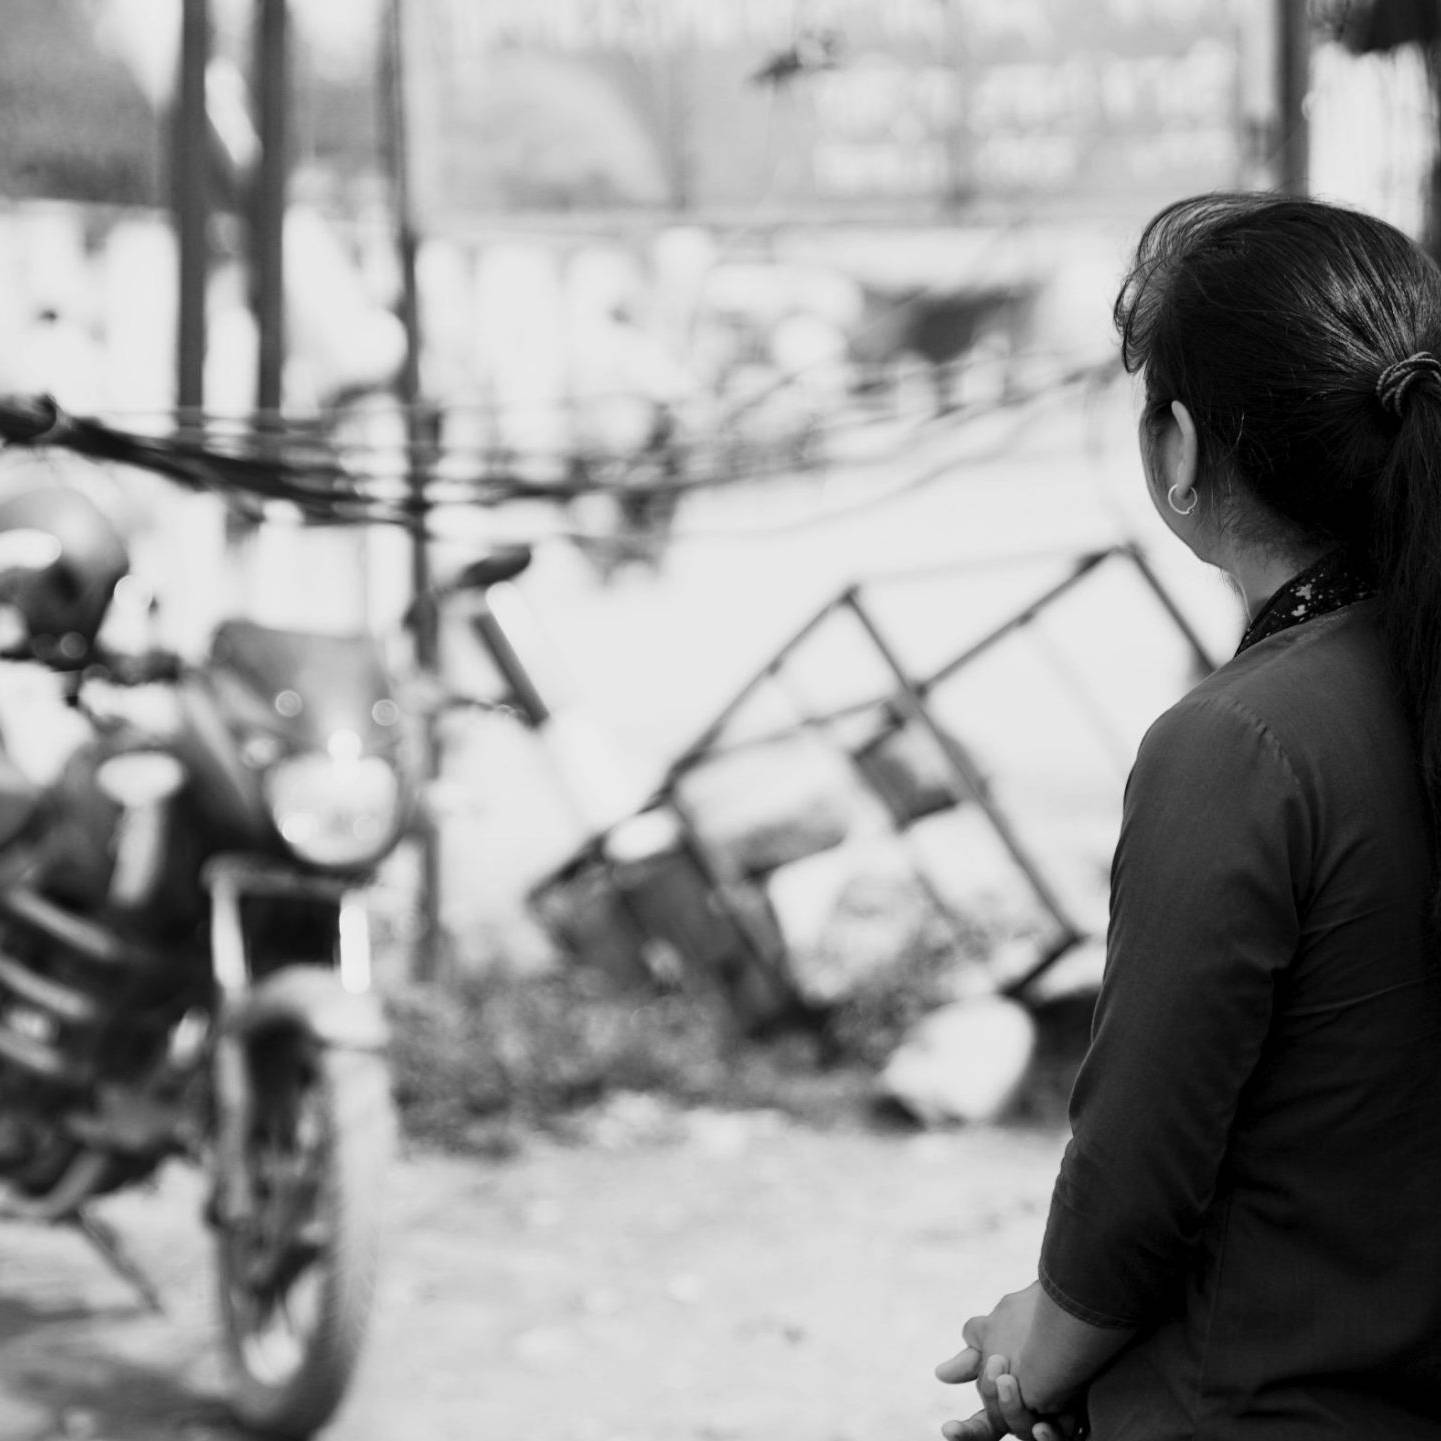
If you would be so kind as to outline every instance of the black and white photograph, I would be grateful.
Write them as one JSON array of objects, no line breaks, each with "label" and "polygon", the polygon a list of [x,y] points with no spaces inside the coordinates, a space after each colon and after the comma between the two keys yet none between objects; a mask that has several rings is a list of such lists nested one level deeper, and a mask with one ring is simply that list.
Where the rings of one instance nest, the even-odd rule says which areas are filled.
[{"label": "black and white photograph", "polygon": [[1441,0],[0,0],[0,1441],[1138,1441],[1441,1441]]}]

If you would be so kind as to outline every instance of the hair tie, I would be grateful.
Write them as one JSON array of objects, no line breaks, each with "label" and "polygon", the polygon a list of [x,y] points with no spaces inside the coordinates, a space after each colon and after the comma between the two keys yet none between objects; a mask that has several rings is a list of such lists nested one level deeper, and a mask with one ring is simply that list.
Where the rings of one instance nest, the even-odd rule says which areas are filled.
[{"label": "hair tie", "polygon": [[1431,352],[1422,350],[1394,363],[1382,370],[1376,382],[1375,392],[1380,405],[1398,420],[1402,418],[1407,395],[1416,382],[1428,376],[1441,383],[1441,361]]}]

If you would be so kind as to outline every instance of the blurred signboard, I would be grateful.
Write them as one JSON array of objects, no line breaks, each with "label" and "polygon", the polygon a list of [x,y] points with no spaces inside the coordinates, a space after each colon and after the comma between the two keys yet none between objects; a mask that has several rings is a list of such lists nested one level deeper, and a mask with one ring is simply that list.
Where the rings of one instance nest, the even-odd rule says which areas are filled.
[{"label": "blurred signboard", "polygon": [[407,0],[406,50],[414,185],[419,212],[430,223],[500,213],[682,206],[700,210],[897,209],[980,198],[1036,202],[1154,198],[1237,182],[1239,49],[1233,6],[1197,0],[781,0]]}]

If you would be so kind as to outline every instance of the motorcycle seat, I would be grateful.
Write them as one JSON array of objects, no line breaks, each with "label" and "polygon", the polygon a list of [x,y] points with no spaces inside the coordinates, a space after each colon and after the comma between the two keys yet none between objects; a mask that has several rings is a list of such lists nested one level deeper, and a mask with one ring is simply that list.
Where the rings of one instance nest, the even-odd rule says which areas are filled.
[{"label": "motorcycle seat", "polygon": [[0,750],[0,850],[8,846],[22,835],[31,825],[40,810],[42,790],[28,779],[9,757]]},{"label": "motorcycle seat", "polygon": [[459,573],[454,583],[456,589],[484,589],[519,576],[530,565],[532,558],[531,546],[515,545],[497,549],[464,567]]}]

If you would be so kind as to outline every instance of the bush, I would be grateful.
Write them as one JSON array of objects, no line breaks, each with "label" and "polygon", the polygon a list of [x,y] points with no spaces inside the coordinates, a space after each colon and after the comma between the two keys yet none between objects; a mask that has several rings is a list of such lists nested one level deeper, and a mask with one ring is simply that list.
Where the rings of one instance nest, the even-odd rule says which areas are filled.
[{"label": "bush", "polygon": [[764,1039],[746,1038],[715,999],[683,993],[647,994],[628,991],[598,975],[568,968],[539,975],[496,974],[467,978],[450,986],[399,990],[389,997],[396,1096],[407,1135],[418,1142],[458,1151],[507,1152],[528,1129],[563,1129],[570,1114],[622,1091],[648,1093],[687,1107],[774,1108],[828,1122],[856,1110],[870,1077],[827,1056],[822,1035],[806,1026]]},{"label": "bush", "polygon": [[917,1019],[955,997],[958,974],[981,963],[995,941],[995,926],[943,923],[932,910],[891,963],[871,969],[839,999],[798,1012],[783,1029],[748,1036],[717,993],[690,989],[644,990],[593,967],[565,966],[534,973],[496,967],[443,986],[396,988],[389,997],[396,1092],[407,1134],[418,1142],[458,1151],[508,1152],[528,1130],[567,1131],[577,1112],[621,1093],[640,1093],[683,1107],[770,1108],[824,1125],[871,1116],[875,1075]]}]

